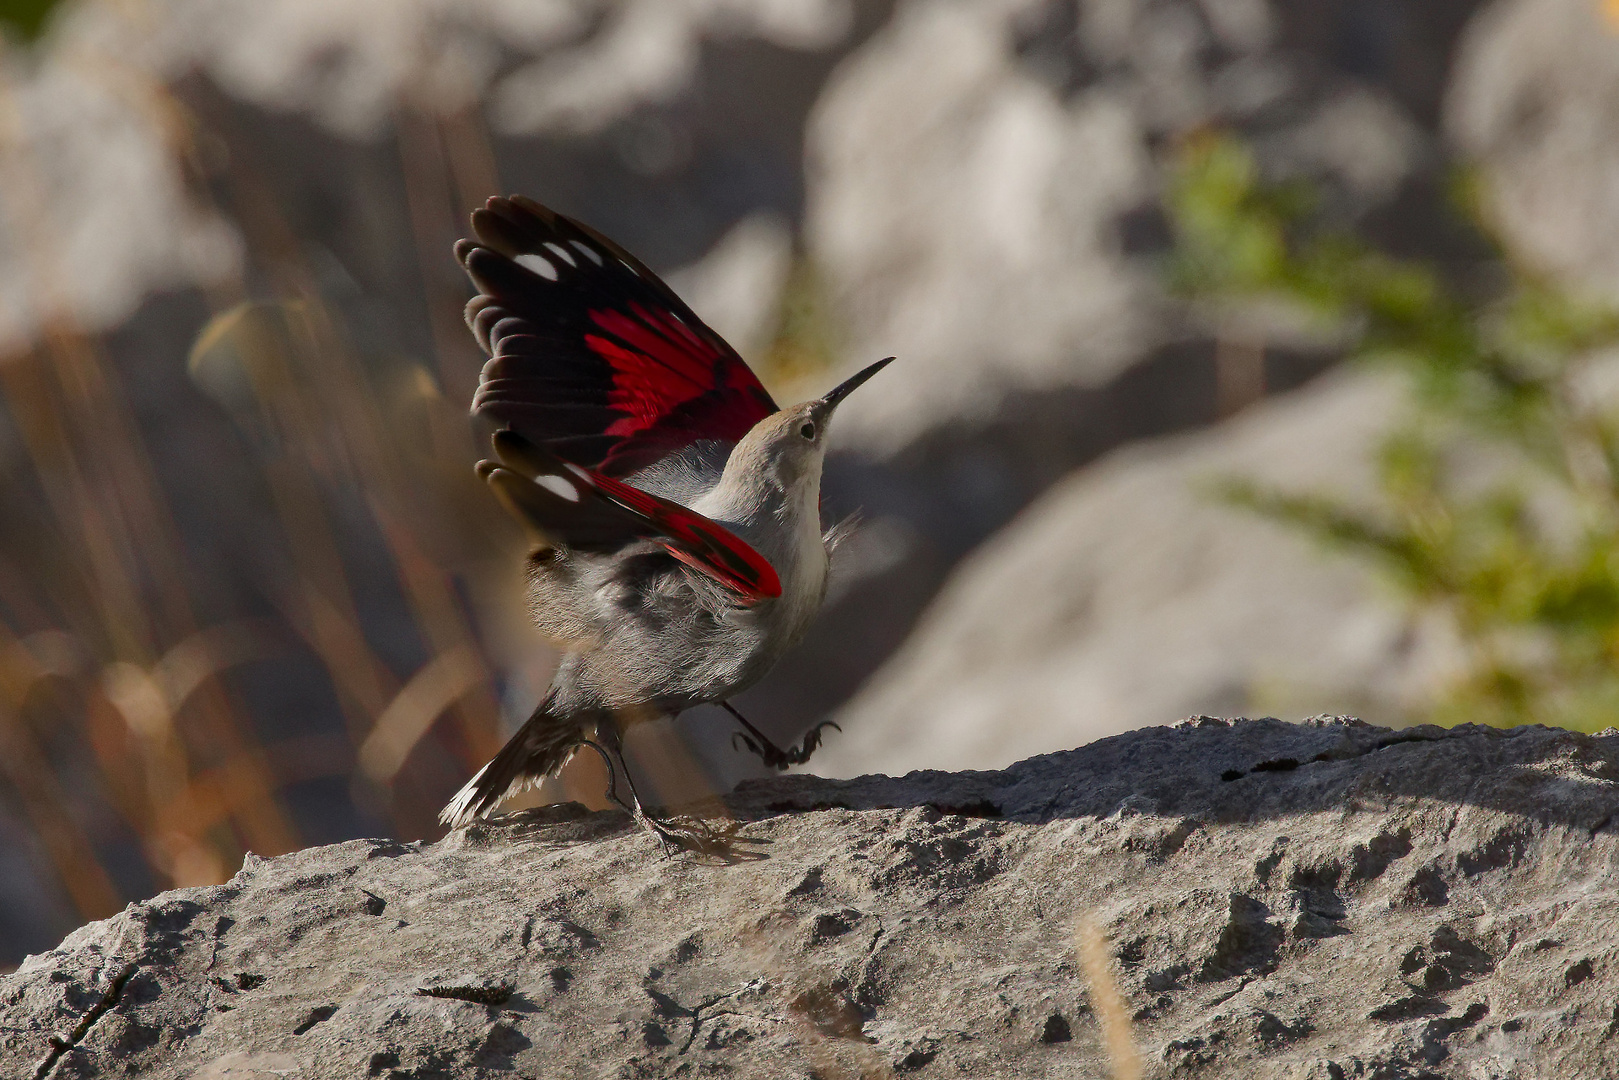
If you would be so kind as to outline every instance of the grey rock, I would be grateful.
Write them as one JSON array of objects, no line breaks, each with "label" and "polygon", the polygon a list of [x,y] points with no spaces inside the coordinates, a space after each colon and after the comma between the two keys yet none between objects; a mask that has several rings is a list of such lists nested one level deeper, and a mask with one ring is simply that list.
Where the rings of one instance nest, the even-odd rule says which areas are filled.
[{"label": "grey rock", "polygon": [[1106,1068],[1073,939],[1078,918],[1104,928],[1150,1077],[1557,1077],[1614,1075],[1619,916],[1611,869],[1619,852],[1619,730],[1591,736],[1537,727],[1388,730],[1333,716],[1292,723],[1195,718],[986,772],[829,780],[800,775],[746,784],[731,801],[750,858],[723,865],[667,854],[623,816],[566,806],[521,812],[425,846],[367,839],[266,860],[251,857],[225,886],[169,892],[81,930],[0,980],[0,1073],[9,1076],[640,1076],[1097,1076]]},{"label": "grey rock", "polygon": [[1111,223],[1137,202],[1149,176],[1140,129],[1117,95],[1093,93],[1070,102],[1025,69],[1017,55],[1010,25],[1020,5],[989,3],[905,3],[889,25],[835,74],[810,118],[807,235],[809,251],[830,277],[849,336],[848,358],[896,353],[904,359],[887,391],[839,418],[838,439],[890,454],[942,422],[986,420],[1007,391],[1106,381],[1141,355],[1144,274],[1118,259]]},{"label": "grey rock", "polygon": [[1442,166],[1431,126],[1438,86],[1422,76],[1444,68],[1469,4],[1346,7],[1309,1],[910,0],[897,6],[893,20],[835,70],[807,124],[805,244],[827,277],[846,330],[848,367],[894,352],[904,360],[885,376],[889,389],[841,412],[838,439],[867,453],[893,458],[938,433],[987,426],[1009,405],[1043,416],[1019,396],[1107,385],[1130,367],[1200,330],[1161,289],[1158,266],[1139,257],[1162,248],[1165,236],[1157,203],[1169,148],[1202,126],[1235,128],[1253,143],[1267,172],[1319,179],[1338,213],[1443,257],[1434,192]]},{"label": "grey rock", "polygon": [[[1447,222],[1436,119],[1454,44],[1475,2],[1412,5],[1234,1],[912,0],[835,69],[808,120],[803,245],[822,273],[845,334],[845,364],[899,354],[865,401],[850,401],[832,435],[847,451],[829,460],[828,510],[864,509],[868,527],[810,638],[737,705],[784,744],[845,705],[860,724],[939,733],[942,714],[931,708],[867,709],[884,687],[914,684],[912,630],[938,638],[933,614],[918,619],[962,559],[985,542],[973,574],[1012,541],[994,536],[1068,475],[1129,442],[1211,425],[1263,390],[1278,395],[1321,373],[1337,354],[1264,327],[1263,378],[1245,382],[1220,360],[1209,321],[1162,290],[1159,259],[1170,238],[1159,202],[1166,157],[1192,127],[1230,127],[1252,143],[1267,174],[1319,180],[1330,212],[1395,250],[1473,267],[1480,254]],[[1019,729],[1060,735],[978,757],[951,735],[935,747],[955,757],[874,757],[847,723],[850,753],[834,750],[836,771],[997,764],[1186,711],[1239,711],[1254,671],[1228,664],[1189,683],[1148,671],[1148,696],[1125,690],[1078,722],[1074,708],[1019,718]],[[1311,604],[1343,579],[1323,583],[1307,572],[1293,602],[1282,583],[1220,597],[1220,616],[1252,626],[1280,606],[1312,628],[1309,641],[1342,629],[1311,618]],[[1143,544],[1181,560],[1159,566],[1153,588],[1215,575],[1195,545],[1152,536]],[[1109,635],[1084,614],[1078,643],[1063,624],[1035,652],[1086,649]],[[1175,513],[1139,506],[1133,522],[1169,535]],[[1316,681],[1317,665],[1274,673],[1294,685]],[[1183,636],[1211,637],[1196,617],[1173,622]],[[1331,678],[1354,684],[1363,668],[1337,669]],[[707,761],[716,776],[733,776],[726,762]],[[1161,639],[1147,644],[1154,661],[1167,652]],[[1204,659],[1227,646],[1196,644]]]},{"label": "grey rock", "polygon": [[776,332],[780,302],[791,269],[793,240],[790,224],[779,215],[761,213],[748,216],[731,228],[701,260],[665,275],[668,283],[719,333],[744,356],[758,357],[769,347]]},{"label": "grey rock", "polygon": [[1445,627],[1409,616],[1363,564],[1319,548],[1293,531],[1220,503],[1210,487],[1235,476],[1292,491],[1324,490],[1353,501],[1370,501],[1376,490],[1371,455],[1400,402],[1398,386],[1385,376],[1345,371],[1251,409],[1215,429],[1127,448],[1061,482],[958,566],[899,651],[836,714],[843,734],[833,734],[811,764],[818,773],[844,776],[918,768],[992,767],[1151,723],[1165,715],[1327,708],[1392,720],[1422,705],[1454,667]]},{"label": "grey rock", "polygon": [[1461,149],[1483,167],[1489,217],[1524,259],[1612,296],[1619,287],[1619,200],[1615,199],[1611,178],[1619,164],[1619,124],[1611,104],[1619,87],[1619,58],[1610,46],[1617,27],[1611,7],[1572,0],[1511,0],[1494,5],[1468,29],[1446,103],[1448,130]]},{"label": "grey rock", "polygon": [[[497,0],[423,4],[384,20],[368,4],[339,5],[320,12],[300,3],[185,0],[144,15],[91,5],[66,12],[11,89],[18,152],[0,165],[0,213],[11,226],[0,238],[0,346],[19,350],[55,317],[95,332],[122,324],[151,293],[192,285],[208,287],[242,273],[246,260],[238,225],[189,192],[183,157],[197,152],[175,128],[173,88],[188,75],[204,75],[237,99],[275,112],[306,114],[344,142],[363,144],[388,135],[401,107],[445,117],[486,104],[507,137],[601,133],[632,114],[688,95],[702,78],[702,50],[714,42],[765,42],[785,50],[819,52],[839,47],[855,21],[849,0],[743,0],[726,4],[563,0],[514,5]],[[660,129],[621,132],[621,149],[633,170],[661,173],[679,169],[694,155],[690,133]],[[105,77],[115,63],[123,81]]]}]

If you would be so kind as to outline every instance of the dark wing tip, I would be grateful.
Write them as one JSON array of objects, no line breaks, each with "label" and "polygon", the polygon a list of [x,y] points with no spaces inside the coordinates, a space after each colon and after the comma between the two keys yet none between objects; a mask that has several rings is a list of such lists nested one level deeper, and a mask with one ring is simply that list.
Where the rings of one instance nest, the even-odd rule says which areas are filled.
[{"label": "dark wing tip", "polygon": [[512,453],[518,455],[536,455],[542,453],[534,443],[517,432],[508,428],[503,428],[493,433],[492,442],[498,454]]},{"label": "dark wing tip", "polygon": [[558,216],[554,211],[535,200],[522,194],[512,194],[508,200],[509,204],[538,218],[549,226],[554,226]]},{"label": "dark wing tip", "polygon": [[[503,429],[495,432],[492,437],[492,443],[501,465],[531,480],[541,475],[568,475],[565,463],[547,450],[510,429]],[[578,484],[570,479],[570,483]]]},{"label": "dark wing tip", "polygon": [[[477,342],[493,360],[483,368],[472,410],[499,425],[519,427],[557,459],[622,475],[691,442],[707,438],[735,441],[776,406],[740,357],[643,263],[604,235],[526,196],[492,196],[470,215],[473,238],[456,242],[454,252],[478,293],[466,306],[464,317]],[[631,337],[597,334],[609,321]]]},{"label": "dark wing tip", "polygon": [[508,258],[532,249],[535,245],[534,239],[518,218],[504,207],[493,207],[473,211],[470,222],[474,233],[482,244]]}]

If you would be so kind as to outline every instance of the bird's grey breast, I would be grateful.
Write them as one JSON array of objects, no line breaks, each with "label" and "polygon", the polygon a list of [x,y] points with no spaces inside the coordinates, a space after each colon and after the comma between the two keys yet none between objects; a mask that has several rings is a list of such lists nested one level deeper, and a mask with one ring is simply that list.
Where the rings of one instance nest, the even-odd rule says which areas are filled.
[{"label": "bird's grey breast", "polygon": [[677,561],[658,544],[647,541],[608,555],[569,552],[549,576],[553,584],[534,589],[535,604],[556,602],[593,628],[593,648],[572,665],[569,680],[583,701],[615,707],[656,701],[673,710],[725,698],[756,682],[801,637],[819,609],[825,591],[827,563],[814,489],[789,493],[771,484],[722,484],[731,444],[719,442],[696,443],[626,478],[626,482],[702,513],[741,537],[770,561],[782,582],[782,596],[752,606],[742,605],[731,591]]}]

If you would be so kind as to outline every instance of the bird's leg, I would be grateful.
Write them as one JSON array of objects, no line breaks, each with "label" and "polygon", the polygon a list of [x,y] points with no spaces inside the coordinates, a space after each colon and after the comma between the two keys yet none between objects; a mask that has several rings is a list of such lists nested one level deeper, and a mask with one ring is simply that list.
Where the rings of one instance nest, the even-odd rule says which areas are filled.
[{"label": "bird's leg", "polygon": [[[581,744],[595,751],[601,756],[608,775],[608,787],[605,795],[613,802],[634,816],[635,809],[621,798],[617,791],[617,774],[610,751],[597,742],[585,738]],[[627,776],[627,766],[625,770]]]},{"label": "bird's leg", "polygon": [[824,721],[816,725],[805,735],[801,746],[783,750],[753,725],[734,707],[727,701],[718,701],[720,705],[728,711],[746,730],[748,734],[738,732],[733,735],[733,748],[738,738],[770,768],[781,770],[793,765],[806,763],[820,743],[822,729],[829,726],[841,732],[841,727],[833,721]]},{"label": "bird's leg", "polygon": [[[606,761],[609,777],[608,797],[629,813],[636,820],[655,834],[664,844],[687,849],[694,845],[679,832],[646,810],[637,790],[623,753],[619,733],[615,724],[610,719],[597,724],[597,735],[600,743],[587,740],[583,743],[596,750]],[[616,781],[621,770],[630,796],[628,803],[618,795]],[[613,767],[615,759],[619,768]]]},{"label": "bird's leg", "polygon": [[[642,817],[641,801],[624,758],[619,733],[610,719],[597,724],[597,741],[586,740],[584,744],[593,748],[601,755],[607,768],[609,781],[607,797],[635,817]],[[631,798],[628,802],[618,794],[617,779],[621,772],[623,776]]]}]

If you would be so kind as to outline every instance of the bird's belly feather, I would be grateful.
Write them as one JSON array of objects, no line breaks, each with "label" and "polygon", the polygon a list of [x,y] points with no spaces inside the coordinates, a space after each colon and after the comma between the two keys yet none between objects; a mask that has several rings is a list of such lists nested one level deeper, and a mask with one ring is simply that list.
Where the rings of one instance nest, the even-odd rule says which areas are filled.
[{"label": "bird's belly feather", "polygon": [[725,699],[756,683],[807,630],[825,593],[825,567],[809,567],[810,574],[786,573],[782,597],[751,607],[736,606],[725,589],[654,551],[645,560],[564,551],[548,562],[531,562],[530,605],[539,629],[570,653],[558,672],[555,688],[568,708],[676,712],[697,704]]}]

